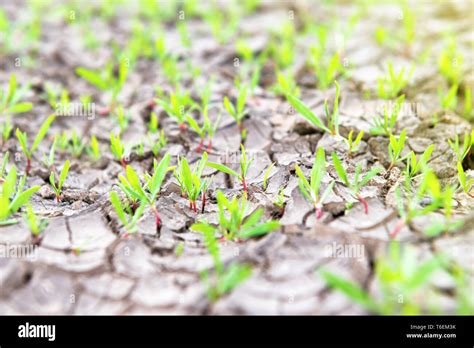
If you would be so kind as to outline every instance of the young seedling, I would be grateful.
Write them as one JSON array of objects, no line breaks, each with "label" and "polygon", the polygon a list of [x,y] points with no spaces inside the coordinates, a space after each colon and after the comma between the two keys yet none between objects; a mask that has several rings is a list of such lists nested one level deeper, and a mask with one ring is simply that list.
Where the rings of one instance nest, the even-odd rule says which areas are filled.
[{"label": "young seedling", "polygon": [[35,238],[39,239],[41,235],[48,225],[48,220],[46,219],[41,219],[35,214],[31,205],[31,204],[27,203],[26,206],[26,211],[23,215],[25,221],[30,231],[33,235]]},{"label": "young seedling", "polygon": [[449,85],[459,85],[462,79],[463,71],[463,66],[464,58],[463,54],[459,51],[457,49],[455,40],[453,38],[448,44],[442,51],[439,57],[438,62],[438,68],[441,75],[445,78]]},{"label": "young seedling", "polygon": [[131,118],[130,114],[125,112],[123,106],[119,105],[121,106],[118,106],[113,114],[114,114],[116,118],[116,122],[119,126],[120,131],[121,135],[128,127]]},{"label": "young seedling", "polygon": [[474,144],[474,130],[470,132],[472,133],[466,133],[465,132],[462,146],[460,145],[459,136],[456,134],[454,138],[454,141],[448,140],[449,145],[454,152],[456,156],[457,162],[463,162],[464,158],[468,155],[471,149],[471,148]]},{"label": "young seedling", "polygon": [[8,89],[4,91],[2,88],[0,91],[0,114],[7,115],[19,113],[23,113],[29,111],[33,108],[33,104],[28,102],[21,102],[22,97],[29,87],[27,86],[23,87],[21,90],[17,90],[17,84],[16,77],[13,73],[10,77]]},{"label": "young seedling", "polygon": [[282,215],[283,215],[285,208],[285,204],[286,204],[285,200],[284,191],[283,189],[280,189],[279,194],[278,194],[273,202],[274,205],[280,209],[281,216]]},{"label": "young seedling", "polygon": [[229,98],[225,95],[223,102],[224,106],[227,111],[232,117],[236,122],[241,134],[242,142],[246,137],[247,130],[243,126],[242,122],[247,111],[245,110],[246,100],[247,102],[248,87],[242,84],[241,84],[239,88],[237,99],[235,105],[230,102]]},{"label": "young seedling", "polygon": [[406,130],[404,129],[401,133],[398,139],[393,135],[390,135],[390,142],[388,148],[388,153],[390,161],[391,161],[387,171],[389,171],[399,162],[405,159],[401,157],[402,152],[404,148],[406,136]]},{"label": "young seedling", "polygon": [[[139,176],[131,166],[127,165],[126,167],[125,176],[121,175],[119,177],[120,182],[119,186],[121,189],[133,203],[141,201],[149,205],[155,216],[156,233],[159,233],[161,229],[161,221],[158,210],[155,204],[156,200],[161,188],[161,185],[169,168],[170,155],[168,152],[159,163],[154,159],[154,170],[152,176],[147,175],[144,186],[141,184]],[[132,207],[132,211],[136,208],[135,203]]]},{"label": "young seedling", "polygon": [[182,193],[188,198],[190,208],[197,214],[197,206],[196,201],[201,195],[202,203],[201,213],[204,212],[206,200],[206,192],[210,183],[210,179],[202,179],[202,173],[206,165],[208,156],[206,152],[205,152],[197,165],[191,170],[185,157],[179,158],[177,166],[174,171],[174,175],[180,185]]},{"label": "young seedling", "polygon": [[23,191],[24,186],[26,182],[26,176],[23,176],[17,184],[17,174],[15,166],[12,166],[1,187],[0,202],[0,226],[5,225],[14,224],[18,222],[16,219],[11,218],[22,206],[26,204],[34,193],[40,189],[40,186],[34,186]]},{"label": "young seedling", "polygon": [[310,47],[311,61],[311,65],[313,66],[317,79],[319,87],[324,90],[327,89],[336,78],[344,73],[344,67],[341,63],[340,55],[337,51],[334,55],[332,55],[330,59],[326,59],[326,52],[322,52],[320,48],[316,46]]},{"label": "young seedling", "polygon": [[265,190],[267,189],[268,179],[272,169],[274,168],[275,162],[274,162],[269,165],[264,174],[262,185],[264,191]]},{"label": "young seedling", "polygon": [[88,147],[87,146],[86,151],[91,158],[95,161],[98,161],[100,158],[100,149],[99,144],[97,139],[93,134],[90,139],[90,143]]},{"label": "young seedling", "polygon": [[85,147],[86,146],[81,137],[79,137],[75,130],[73,130],[70,135],[69,139],[68,140],[67,147],[69,151],[73,157],[78,158],[81,156],[84,151]]},{"label": "young seedling", "polygon": [[150,134],[148,134],[148,142],[151,150],[155,158],[156,157],[157,157],[161,150],[161,149],[165,147],[167,143],[167,138],[164,132],[164,130],[161,130],[158,134],[157,138],[153,140],[153,136]]},{"label": "young seedling", "polygon": [[[367,201],[361,196],[360,191],[362,187],[366,185],[369,181],[381,171],[381,168],[377,167],[373,168],[363,176],[360,178],[362,169],[360,164],[357,165],[355,171],[353,181],[349,181],[348,175],[342,164],[342,163],[337,154],[333,151],[332,158],[334,167],[339,177],[345,185],[351,192],[351,195],[360,202],[364,206],[364,210],[367,215],[369,208]],[[350,201],[349,208],[352,204]]]},{"label": "young seedling", "polygon": [[148,125],[148,129],[149,133],[154,134],[158,132],[159,128],[158,116],[157,115],[155,112],[151,112],[150,115],[150,119]]},{"label": "young seedling", "polygon": [[434,149],[434,144],[431,144],[424,152],[421,156],[420,160],[418,161],[414,152],[412,150],[407,157],[406,162],[406,176],[411,179],[417,174],[425,169],[429,160]]},{"label": "young seedling", "polygon": [[[447,259],[441,255],[437,255],[427,260],[420,263],[414,248],[409,247],[400,252],[400,244],[396,242],[392,242],[389,246],[389,252],[387,256],[378,258],[375,262],[375,280],[380,290],[377,296],[372,295],[358,284],[343,278],[322,268],[319,273],[331,288],[339,290],[352,300],[361,305],[370,312],[375,314],[390,315],[396,314],[409,315],[417,315],[422,311],[422,307],[419,303],[420,299],[425,298],[431,286],[430,281],[434,276],[436,271],[443,269],[447,263]],[[403,301],[393,300],[401,297]]]},{"label": "young seedling", "polygon": [[136,232],[137,228],[136,224],[142,215],[145,207],[146,207],[146,203],[140,202],[135,209],[131,209],[128,205],[123,205],[118,195],[115,191],[110,191],[110,201],[120,221],[124,227],[127,232],[125,236],[126,236],[130,233]]},{"label": "young seedling", "polygon": [[185,91],[182,92],[179,86],[177,84],[175,91],[169,93],[168,98],[163,95],[158,99],[155,100],[166,112],[169,116],[175,119],[178,123],[180,130],[182,131],[186,130],[186,126],[185,122],[187,117],[195,107],[195,102],[190,98],[189,92]]},{"label": "young seedling", "polygon": [[114,156],[120,163],[124,169],[125,169],[127,165],[127,161],[129,150],[121,140],[119,133],[115,136],[111,131],[110,138],[110,147],[111,151]]},{"label": "young seedling", "polygon": [[440,102],[440,105],[443,110],[446,110],[455,111],[457,106],[457,96],[458,86],[459,85],[456,84],[452,85],[448,92],[444,95],[441,87],[438,88],[438,94]]},{"label": "young seedling", "polygon": [[299,178],[298,184],[301,191],[306,198],[311,202],[315,209],[316,213],[316,217],[318,220],[322,217],[323,211],[322,209],[324,201],[328,195],[332,192],[335,182],[333,179],[320,196],[320,189],[322,180],[326,173],[326,166],[325,153],[323,148],[319,148],[317,152],[310,176],[310,181],[309,183],[299,166],[295,163],[295,171]]},{"label": "young seedling", "polygon": [[58,142],[58,138],[56,136],[54,139],[48,155],[47,156],[44,152],[42,161],[45,166],[49,169],[51,170],[54,168],[55,160],[56,147]]},{"label": "young seedling", "polygon": [[391,62],[388,62],[387,67],[388,71],[386,75],[378,79],[378,89],[377,91],[380,98],[385,99],[391,99],[399,96],[402,90],[405,89],[409,82],[414,70],[414,65],[406,75],[406,68],[402,67],[399,72],[395,72],[395,71]]},{"label": "young seedling", "polygon": [[347,140],[345,137],[344,140],[348,147],[348,157],[351,158],[353,154],[354,153],[358,151],[360,142],[364,134],[364,131],[360,131],[354,141],[353,138],[353,130],[351,130],[348,135]]},{"label": "young seedling", "polygon": [[235,177],[241,181],[243,188],[245,196],[248,191],[246,180],[246,176],[249,168],[254,159],[248,160],[246,151],[243,145],[241,145],[240,169],[240,174],[225,165],[213,162],[207,162],[207,166],[211,167],[225,173]]},{"label": "young seedling", "polygon": [[211,279],[211,273],[207,270],[201,272],[201,279],[206,284],[208,296],[211,301],[214,302],[222,296],[231,291],[251,275],[251,266],[234,262],[225,267],[220,257],[219,244],[214,234],[215,230],[212,226],[201,224],[194,224],[191,229],[202,232],[204,237],[204,242],[209,253],[213,259],[214,267],[214,273]]},{"label": "young seedling", "polygon": [[405,95],[401,95],[396,101],[394,106],[391,111],[390,116],[387,106],[384,106],[384,111],[383,120],[376,116],[373,120],[373,126],[370,130],[371,135],[383,135],[389,137],[393,134],[398,116],[405,99]]},{"label": "young seedling", "polygon": [[213,233],[218,232],[224,237],[229,240],[237,240],[250,238],[260,236],[268,233],[276,229],[280,226],[278,221],[268,221],[260,224],[260,220],[264,212],[261,207],[246,217],[248,211],[250,207],[244,194],[239,201],[235,196],[230,202],[221,191],[217,191],[216,195],[218,207],[218,216],[219,226],[213,226],[205,222],[194,224],[191,228],[197,231],[212,230]]},{"label": "young seedling", "polygon": [[128,62],[125,60],[121,60],[118,65],[118,72],[117,77],[114,72],[114,63],[108,63],[105,68],[97,71],[92,70],[81,67],[77,68],[76,71],[77,75],[81,77],[86,81],[98,89],[110,93],[111,99],[107,107],[99,111],[100,114],[105,116],[114,111],[116,106],[117,98],[126,80],[128,72]]},{"label": "young seedling", "polygon": [[51,172],[49,180],[54,192],[55,192],[56,200],[58,203],[61,201],[62,195],[62,188],[68,174],[69,169],[70,165],[70,161],[68,160],[67,159],[62,168],[57,185],[56,186],[55,176],[54,172]]},{"label": "young seedling", "polygon": [[46,134],[52,122],[54,121],[55,117],[54,115],[50,115],[45,121],[40,128],[30,149],[28,146],[27,135],[25,132],[21,132],[17,127],[16,134],[22,150],[25,155],[27,162],[25,172],[27,176],[31,168],[31,163],[32,157],[35,151]]},{"label": "young seedling", "polygon": [[328,104],[326,99],[325,102],[325,112],[328,126],[324,125],[324,123],[299,99],[292,95],[286,95],[287,99],[294,108],[299,113],[311,123],[318,128],[338,138],[340,137],[339,132],[339,113],[338,109],[340,88],[338,82],[334,80],[336,87],[336,95],[333,107],[332,113],[329,113]]},{"label": "young seedling", "polygon": [[474,198],[474,194],[471,193],[472,188],[473,190],[474,184],[474,179],[470,178],[468,179],[465,173],[461,162],[457,162],[458,179],[461,187],[463,191],[464,192],[472,198]]},{"label": "young seedling", "polygon": [[300,93],[296,82],[294,79],[292,72],[289,69],[286,73],[279,71],[277,73],[277,84],[273,88],[275,93],[280,96],[292,95],[298,98]]}]

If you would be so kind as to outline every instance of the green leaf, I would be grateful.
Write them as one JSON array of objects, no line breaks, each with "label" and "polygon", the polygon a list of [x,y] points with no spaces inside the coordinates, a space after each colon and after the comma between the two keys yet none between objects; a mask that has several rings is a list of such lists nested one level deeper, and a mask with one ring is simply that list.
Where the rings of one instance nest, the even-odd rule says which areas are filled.
[{"label": "green leaf", "polygon": [[321,182],[322,179],[326,173],[326,167],[325,154],[324,150],[322,147],[318,148],[313,167],[311,171],[311,189],[316,196],[318,195],[319,189]]},{"label": "green leaf", "polygon": [[155,197],[160,189],[168,168],[170,161],[170,154],[166,153],[158,165],[151,180],[152,180],[151,185],[152,188],[151,193],[153,197]]},{"label": "green leaf", "polygon": [[248,238],[260,236],[279,228],[280,225],[278,221],[268,221],[257,226],[246,230],[243,230],[239,235],[239,237],[244,238]]},{"label": "green leaf", "polygon": [[31,148],[31,154],[35,151],[39,144],[46,134],[52,122],[54,121],[55,117],[54,115],[50,115],[42,125],[35,139]]},{"label": "green leaf", "polygon": [[80,67],[76,69],[76,73],[85,80],[96,87],[101,90],[106,90],[109,88],[109,84],[104,80],[100,74],[100,73],[81,67]]},{"label": "green leaf", "polygon": [[127,225],[127,220],[126,215],[122,207],[122,205],[120,199],[118,195],[115,191],[111,191],[110,194],[110,200],[114,208],[116,213],[123,225]]},{"label": "green leaf", "polygon": [[317,127],[329,133],[331,132],[316,115],[308,108],[304,105],[302,101],[295,97],[295,96],[289,94],[286,96],[291,105],[295,108],[295,110],[308,120],[311,123]]},{"label": "green leaf", "polygon": [[24,191],[15,197],[15,199],[10,203],[9,208],[10,212],[13,213],[17,212],[19,208],[25,204],[30,198],[34,193],[40,189],[40,186],[34,186]]},{"label": "green leaf", "polygon": [[61,191],[63,184],[67,176],[69,169],[70,165],[70,161],[68,160],[67,159],[62,168],[60,175],[58,186],[59,191]]},{"label": "green leaf", "polygon": [[233,170],[226,166],[218,163],[208,161],[206,165],[210,167],[218,170],[227,174],[240,178],[240,174],[239,174]]},{"label": "green leaf", "polygon": [[29,111],[33,108],[33,104],[28,102],[21,102],[23,103],[18,103],[13,105],[8,108],[7,112],[12,113],[23,113]]},{"label": "green leaf", "polygon": [[332,153],[333,164],[337,173],[340,178],[344,183],[346,186],[350,186],[350,184],[347,177],[347,174],[343,166],[341,161],[335,152]]}]

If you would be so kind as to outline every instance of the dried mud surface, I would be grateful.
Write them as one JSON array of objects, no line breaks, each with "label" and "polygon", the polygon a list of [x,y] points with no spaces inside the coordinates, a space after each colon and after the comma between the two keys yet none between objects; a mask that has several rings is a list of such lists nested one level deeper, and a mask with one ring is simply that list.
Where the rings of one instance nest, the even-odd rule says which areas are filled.
[{"label": "dried mud surface", "polygon": [[[317,222],[311,206],[300,193],[292,166],[297,162],[309,171],[316,147],[323,146],[327,153],[334,150],[344,153],[344,147],[308,124],[299,115],[288,113],[289,104],[259,85],[255,96],[247,104],[249,112],[245,124],[249,131],[245,146],[257,157],[249,175],[250,199],[253,208],[265,207],[265,218],[280,217],[281,228],[261,238],[238,243],[229,241],[221,243],[222,258],[226,263],[235,260],[252,263],[252,277],[215,303],[209,302],[198,272],[212,267],[212,261],[204,246],[201,234],[188,230],[197,217],[189,209],[171,176],[167,177],[158,202],[164,225],[159,235],[155,233],[153,216],[148,211],[140,221],[138,233],[124,238],[107,197],[122,169],[108,151],[108,135],[118,127],[108,118],[98,116],[90,122],[83,118],[57,118],[49,132],[75,129],[80,133],[87,129],[101,141],[103,159],[99,164],[91,162],[87,156],[73,160],[62,203],[55,202],[44,171],[36,158],[28,184],[43,186],[32,200],[35,212],[50,219],[34,261],[0,257],[0,314],[366,314],[365,310],[337,291],[329,289],[316,272],[322,266],[370,290],[375,258],[386,254],[390,230],[398,219],[394,204],[394,190],[401,180],[400,168],[379,175],[361,192],[369,203],[370,214],[366,216],[360,203],[344,213],[344,207],[349,194],[339,181],[325,205],[325,216]],[[386,139],[368,135],[371,121],[383,100],[364,100],[363,90],[376,89],[376,78],[383,73],[385,59],[390,58],[397,64],[408,64],[411,59],[401,52],[384,50],[375,44],[370,34],[375,23],[385,22],[388,28],[396,27],[390,5],[370,7],[370,14],[360,20],[344,52],[354,66],[350,77],[341,82],[341,119],[342,135],[352,129],[366,131],[361,152],[344,162],[352,169],[359,162],[366,168],[376,165],[387,166]],[[35,68],[14,68],[13,57],[2,57],[0,79],[4,85],[13,71],[19,81],[32,81],[33,89],[27,99],[36,105],[32,111],[14,118],[14,125],[32,135],[51,110],[39,96],[45,80],[60,83],[68,88],[73,99],[87,91],[101,104],[103,96],[73,73],[77,66],[102,67],[112,53],[105,45],[94,52],[83,49],[80,31],[59,21],[52,20],[45,23]],[[417,111],[402,115],[397,126],[408,130],[408,148],[419,154],[431,143],[437,145],[430,163],[444,183],[456,182],[455,156],[446,142],[446,138],[471,130],[471,124],[454,114],[442,114],[436,127],[431,124],[431,113],[437,109],[437,82],[440,78],[433,62],[419,63],[406,97],[418,106]],[[233,44],[219,45],[199,21],[188,23],[193,46],[186,52],[178,45],[176,28],[169,26],[166,30],[168,47],[175,52],[188,55],[201,70],[201,75],[190,87],[195,93],[212,74],[218,76],[211,101],[219,106],[224,95],[234,95],[233,83],[235,50]],[[468,272],[472,291],[474,275],[474,217],[471,198],[457,193],[455,215],[466,222],[458,231],[433,238],[424,237],[423,230],[430,221],[421,219],[399,233],[397,240],[415,247],[422,259],[438,251],[449,254]],[[419,16],[419,37],[414,44],[412,56],[420,55],[428,41],[434,51],[440,50],[439,29],[445,23],[454,23],[460,46],[465,50],[466,60],[472,62],[472,23],[462,2],[441,2],[421,6],[426,16]],[[157,62],[140,60],[128,79],[120,99],[132,114],[131,124],[122,137],[127,142],[139,141],[146,129],[147,105],[157,85],[167,86]],[[288,9],[284,3],[272,3],[243,19],[240,28],[250,36],[257,52],[270,40],[266,32],[278,26]],[[200,159],[194,150],[199,138],[191,132],[181,135],[174,122],[157,106],[161,125],[170,139],[166,148],[173,156],[186,155],[192,162]],[[238,128],[225,113],[209,157],[223,162],[229,153],[237,153],[239,145]],[[315,88],[311,76],[302,73],[300,79],[303,99],[319,115],[325,98],[334,99],[335,89],[321,91]],[[210,190],[211,202],[199,216],[214,220],[216,188],[235,193],[241,191],[240,184],[209,170],[206,175],[216,174]],[[102,42],[126,36],[128,22],[124,13],[110,24],[97,23],[96,36]],[[30,244],[32,239],[24,222],[14,226],[0,228],[0,244]],[[333,258],[327,255],[327,245],[361,244],[365,250],[363,258]],[[446,293],[446,301],[440,304],[444,313],[454,311],[454,300],[448,295],[456,285],[439,277],[437,287]],[[131,165],[143,172],[151,167],[152,155],[131,157]],[[272,202],[282,187],[288,202],[281,218]],[[261,187],[263,172],[271,162],[276,162],[265,191]],[[3,148],[13,156],[22,152],[13,137]],[[342,21],[351,14],[351,5],[341,5],[338,14]],[[22,4],[2,2],[8,13],[21,9]],[[337,177],[331,165],[325,182]],[[185,247],[179,258],[174,251],[181,242]],[[313,7],[315,20],[325,15]],[[472,72],[465,78],[472,89],[473,79]],[[48,151],[49,142],[44,141],[41,150]],[[16,165],[21,172],[25,166],[20,160]],[[59,155],[58,163],[63,163],[66,155]]]}]

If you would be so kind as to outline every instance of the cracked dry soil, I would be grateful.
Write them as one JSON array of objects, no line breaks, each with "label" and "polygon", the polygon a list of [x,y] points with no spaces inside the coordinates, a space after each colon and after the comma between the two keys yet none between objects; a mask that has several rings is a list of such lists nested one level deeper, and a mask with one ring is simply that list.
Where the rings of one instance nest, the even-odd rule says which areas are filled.
[{"label": "cracked dry soil", "polygon": [[[244,122],[249,132],[244,146],[256,158],[248,174],[249,200],[253,208],[264,207],[265,219],[278,218],[282,228],[263,237],[239,243],[228,240],[220,244],[223,262],[238,260],[253,265],[252,277],[215,303],[210,303],[198,273],[213,266],[201,234],[188,229],[197,217],[214,221],[216,188],[232,194],[242,193],[240,183],[207,167],[205,176],[215,175],[209,191],[210,201],[203,214],[193,214],[171,174],[167,176],[157,204],[163,220],[162,233],[156,234],[153,215],[147,210],[139,223],[138,232],[125,238],[108,198],[122,169],[109,152],[108,135],[118,127],[109,117],[96,116],[92,121],[82,117],[57,117],[48,134],[74,129],[85,138],[95,134],[102,148],[102,161],[92,162],[86,155],[73,159],[62,202],[57,204],[48,183],[49,174],[36,157],[27,185],[42,185],[41,190],[31,198],[35,212],[49,219],[49,224],[37,246],[34,260],[0,258],[0,314],[368,314],[366,310],[337,291],[330,289],[316,271],[322,266],[374,293],[374,261],[387,255],[390,231],[398,220],[394,196],[395,188],[401,184],[403,167],[379,174],[361,191],[369,205],[369,215],[358,202],[349,210],[344,210],[350,194],[339,181],[325,204],[325,214],[317,221],[312,207],[301,194],[294,171],[296,162],[309,174],[317,146],[344,155],[344,145],[306,122],[300,115],[290,112],[289,104],[268,89],[275,79],[271,63],[265,65],[256,94],[247,102],[248,114]],[[370,135],[371,119],[379,113],[383,100],[364,97],[364,90],[375,90],[388,58],[398,65],[407,65],[429,46],[435,52],[441,49],[440,35],[443,25],[453,25],[459,45],[470,64],[464,83],[473,88],[472,16],[467,15],[473,3],[445,1],[427,5],[412,3],[419,10],[417,36],[410,55],[378,46],[372,37],[374,25],[382,23],[395,31],[398,25],[391,5],[372,5],[360,20],[345,45],[344,54],[351,63],[351,76],[341,81],[340,119],[342,132],[365,130],[360,152],[344,160],[350,171],[360,162],[365,169],[378,165],[387,168],[387,139]],[[52,17],[44,21],[41,42],[32,67],[14,67],[14,57],[1,55],[0,81],[6,84],[11,73],[15,73],[18,81],[33,83],[26,100],[34,103],[34,110],[13,118],[14,126],[33,134],[52,109],[41,97],[45,81],[60,83],[69,90],[72,100],[87,92],[101,106],[105,97],[73,73],[77,67],[101,68],[112,55],[109,42],[126,38],[131,26],[126,11],[119,12],[111,22],[93,21],[93,31],[101,44],[95,51],[84,49],[79,28]],[[438,110],[437,85],[441,78],[432,59],[418,63],[405,95],[416,110],[403,110],[397,124],[398,129],[408,129],[407,148],[420,155],[430,143],[436,145],[429,163],[443,183],[456,183],[456,159],[446,139],[471,130],[473,125],[453,112],[440,113],[437,125],[432,124],[432,114]],[[211,75],[216,75],[211,104],[219,106],[224,95],[236,96],[233,80],[239,68],[234,66],[235,44],[218,44],[201,20],[190,20],[188,24],[191,46],[188,50],[179,44],[179,34],[172,23],[164,27],[167,47],[184,59],[190,58],[202,71],[195,81],[185,80],[194,97]],[[428,239],[423,232],[433,216],[415,220],[397,235],[396,240],[415,248],[420,260],[440,252],[450,255],[468,274],[471,293],[474,279],[474,226],[473,199],[458,192],[453,216],[465,222],[457,231]],[[131,114],[130,125],[122,137],[125,142],[136,143],[144,136],[150,115],[147,105],[157,85],[169,87],[158,61],[140,59],[128,78],[119,99]],[[255,53],[263,50],[289,10],[310,11],[315,21],[327,19],[328,13],[316,4],[297,5],[285,2],[270,2],[241,20],[239,31],[247,36]],[[201,157],[194,150],[200,140],[190,129],[183,135],[172,120],[157,106],[161,126],[168,137],[168,144],[161,152],[170,151],[174,165],[178,155],[184,155],[193,163]],[[209,159],[236,167],[231,155],[239,152],[240,139],[237,124],[224,112]],[[318,115],[322,116],[324,99],[334,100],[335,88],[322,91],[315,87],[315,77],[305,71],[304,56],[296,56],[294,69],[304,102]],[[445,274],[436,274],[432,286],[440,292],[439,306],[443,313],[454,313],[456,303],[452,294],[456,284]],[[0,228],[0,243],[4,245],[32,244],[33,240],[27,226],[23,223]],[[340,258],[327,256],[328,245],[358,245],[363,247],[363,258]],[[151,169],[153,156],[149,150],[142,156],[131,154],[130,165],[142,172]],[[1,7],[14,18],[26,6],[23,2],[1,2]],[[337,17],[346,22],[357,6],[345,3],[337,5]],[[12,137],[2,148],[13,156],[21,153],[17,140]],[[272,204],[282,188],[287,202],[283,214]],[[266,191],[261,186],[264,170],[274,161]],[[329,166],[323,185],[338,177],[333,167]],[[39,153],[49,151],[49,139],[41,144]],[[185,247],[180,257],[174,252],[181,243]],[[59,153],[57,161],[62,164],[68,155]],[[21,172],[25,165],[20,161],[15,163]],[[297,43],[305,47],[310,43],[307,39]]]}]

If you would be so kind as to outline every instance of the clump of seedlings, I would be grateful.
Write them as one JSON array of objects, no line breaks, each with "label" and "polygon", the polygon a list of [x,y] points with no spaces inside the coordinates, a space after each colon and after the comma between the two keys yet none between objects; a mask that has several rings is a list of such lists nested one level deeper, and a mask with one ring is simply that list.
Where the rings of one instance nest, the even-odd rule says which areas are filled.
[{"label": "clump of seedlings", "polygon": [[[337,154],[333,151],[332,158],[334,167],[339,177],[347,188],[350,190],[352,196],[360,202],[364,206],[364,210],[366,214],[368,214],[369,208],[367,201],[361,196],[360,192],[363,187],[375,176],[381,171],[381,167],[375,167],[361,177],[362,165],[360,164],[357,165],[354,174],[353,179],[349,180],[348,174],[344,168],[342,163]],[[348,208],[352,208],[352,202],[348,202]]]},{"label": "clump of seedlings", "polygon": [[378,79],[378,87],[377,92],[379,97],[383,99],[390,99],[398,97],[402,91],[406,88],[413,74],[414,70],[414,66],[411,67],[410,71],[406,72],[406,67],[402,67],[399,72],[395,72],[392,62],[387,62],[387,71],[386,75]]},{"label": "clump of seedlings", "polygon": [[245,140],[247,131],[243,125],[243,120],[245,116],[247,111],[246,111],[245,107],[247,100],[248,91],[248,87],[241,83],[238,89],[238,95],[234,105],[226,95],[223,101],[224,106],[227,111],[232,117],[236,122],[241,134],[241,139],[242,143]]},{"label": "clump of seedlings", "polygon": [[188,91],[182,91],[178,85],[176,85],[175,92],[169,92],[167,97],[162,93],[160,91],[160,98],[155,100],[166,112],[169,116],[175,119],[178,123],[180,130],[182,131],[186,130],[186,118],[196,106],[193,100],[192,100]]},{"label": "clump of seedlings", "polygon": [[97,140],[96,136],[92,135],[90,139],[90,142],[86,149],[87,154],[95,161],[97,161],[99,160],[101,156],[100,153],[100,149],[98,140]]},{"label": "clump of seedlings", "polygon": [[442,270],[446,265],[447,259],[441,255],[436,255],[420,264],[414,248],[408,247],[401,252],[399,243],[393,241],[390,245],[388,257],[378,258],[375,263],[375,279],[381,291],[379,296],[373,295],[356,283],[352,282],[324,269],[319,272],[329,286],[340,291],[353,301],[361,305],[371,313],[385,315],[389,314],[416,315],[421,313],[423,309],[420,303],[420,297],[426,300],[422,302],[428,303],[427,298],[431,298],[434,305],[436,298],[435,294],[430,287],[430,280],[436,271]]},{"label": "clump of seedlings", "polygon": [[340,53],[336,52],[329,59],[325,58],[327,57],[326,50],[321,47],[315,45],[310,48],[311,64],[315,72],[317,79],[319,87],[324,90],[328,88],[338,76],[343,75],[344,71],[344,67],[341,63]]},{"label": "clump of seedlings", "polygon": [[61,202],[62,192],[62,188],[68,174],[70,166],[70,161],[66,160],[61,170],[57,184],[56,183],[54,171],[50,174],[49,180],[55,194],[56,200],[58,203]]},{"label": "clump of seedlings", "polygon": [[245,195],[248,191],[246,180],[246,176],[251,163],[253,162],[254,158],[248,159],[246,151],[243,145],[241,145],[240,169],[240,174],[230,168],[222,164],[208,161],[207,166],[211,167],[229,175],[233,176],[237,178],[241,181]]},{"label": "clump of seedlings", "polygon": [[104,116],[107,115],[115,110],[118,96],[122,89],[128,74],[128,64],[126,60],[121,60],[118,64],[118,71],[117,76],[114,71],[116,64],[109,62],[104,69],[97,70],[93,70],[82,67],[76,68],[76,74],[98,89],[110,94],[110,101],[107,107],[103,108],[98,113]]},{"label": "clump of seedlings", "polygon": [[115,135],[111,131],[110,138],[110,147],[111,151],[114,156],[120,163],[124,169],[125,169],[127,165],[127,161],[129,154],[130,149],[121,141],[120,136],[119,134]]},{"label": "clump of seedlings", "polygon": [[153,175],[147,175],[144,184],[141,183],[139,176],[133,168],[129,165],[126,165],[125,176],[121,175],[119,177],[120,182],[118,185],[125,194],[129,200],[132,212],[134,212],[138,206],[140,202],[148,204],[155,216],[156,231],[159,233],[161,229],[161,221],[156,204],[156,199],[160,191],[162,183],[169,168],[170,154],[166,153],[159,163],[154,159],[154,164]]},{"label": "clump of seedlings", "polygon": [[223,264],[220,256],[219,245],[215,235],[215,231],[213,227],[209,225],[200,224],[198,225],[194,224],[192,228],[203,233],[205,245],[213,260],[214,266],[214,274],[207,270],[201,272],[201,278],[207,287],[207,293],[210,300],[214,302],[224,295],[230,292],[250,276],[252,271],[250,265],[234,262],[227,266]]},{"label": "clump of seedlings", "polygon": [[412,150],[409,154],[406,159],[406,166],[405,175],[411,179],[415,177],[414,176],[426,169],[428,161],[429,161],[432,153],[434,149],[434,144],[431,144],[424,152],[421,156],[420,160],[418,160],[414,152]]},{"label": "clump of seedlings", "polygon": [[30,172],[31,166],[31,162],[33,155],[35,151],[38,147],[41,141],[45,136],[52,122],[54,121],[55,117],[54,115],[50,115],[45,121],[40,128],[35,138],[31,147],[32,148],[28,147],[27,135],[26,132],[21,132],[17,127],[16,134],[22,150],[26,158],[26,165],[25,172],[27,176]]},{"label": "clump of seedlings", "polygon": [[136,206],[131,206],[128,204],[123,204],[119,196],[116,191],[110,191],[110,201],[120,221],[124,227],[127,232],[127,234],[136,232],[137,228],[137,223],[143,213],[147,203],[141,202],[137,203]]},{"label": "clump of seedlings", "polygon": [[30,231],[37,240],[41,238],[41,235],[48,225],[49,221],[46,219],[39,218],[35,213],[30,203],[26,203],[26,211],[23,215],[25,221]]},{"label": "clump of seedlings", "polygon": [[3,225],[16,224],[18,221],[12,217],[22,206],[26,204],[34,193],[40,189],[40,186],[34,186],[23,191],[26,181],[26,176],[23,176],[17,184],[17,174],[16,167],[12,166],[1,187],[0,200],[0,226]]},{"label": "clump of seedlings", "polygon": [[380,117],[374,117],[373,122],[373,126],[370,130],[371,135],[382,135],[388,137],[393,135],[397,119],[401,109],[402,103],[403,105],[406,96],[402,95],[396,100],[395,104],[389,113],[388,107],[385,104],[384,108],[383,119],[380,119]]},{"label": "clump of seedlings", "polygon": [[324,201],[332,191],[335,181],[333,180],[327,185],[324,191],[320,194],[322,180],[326,174],[326,166],[325,153],[323,148],[319,148],[317,152],[313,166],[310,175],[310,181],[308,181],[299,166],[295,163],[295,171],[299,178],[298,184],[301,191],[306,198],[311,202],[315,209],[316,213],[316,217],[318,220],[322,217],[323,211],[322,209]]},{"label": "clump of seedlings", "polygon": [[399,162],[403,161],[406,157],[401,157],[403,149],[404,149],[406,137],[406,130],[404,129],[401,133],[398,139],[393,135],[390,135],[390,141],[388,147],[388,153],[390,161],[390,164],[387,170],[388,171],[389,171]]},{"label": "clump of seedlings", "polygon": [[361,130],[358,134],[354,140],[353,137],[354,132],[352,129],[349,133],[347,138],[343,138],[344,142],[345,142],[348,148],[348,152],[347,154],[348,158],[351,158],[355,152],[359,151],[359,146],[365,132]]},{"label": "clump of seedlings", "polygon": [[27,112],[33,108],[33,104],[29,102],[22,102],[21,99],[29,87],[27,85],[19,90],[17,88],[17,82],[16,77],[13,73],[10,77],[8,89],[5,91],[2,89],[0,89],[0,110],[2,115],[8,115]]},{"label": "clump of seedlings", "polygon": [[294,108],[299,113],[312,124],[316,127],[326,132],[332,136],[339,138],[339,115],[338,106],[339,102],[340,88],[338,82],[334,81],[336,88],[336,94],[331,114],[329,111],[328,104],[327,100],[325,100],[325,106],[324,106],[327,123],[327,127],[303,102],[293,95],[290,94],[286,95],[287,99]]},{"label": "clump of seedlings", "polygon": [[259,223],[264,212],[262,207],[258,209],[247,216],[248,211],[250,207],[244,194],[239,201],[236,196],[230,201],[221,191],[217,191],[216,196],[218,207],[218,226],[213,226],[205,222],[200,222],[191,226],[191,229],[202,232],[205,230],[214,232],[219,232],[223,237],[229,240],[240,240],[260,236],[271,232],[279,227],[279,222],[275,221],[269,221],[262,223]]},{"label": "clump of seedlings", "polygon": [[189,202],[189,207],[197,214],[197,206],[196,202],[200,195],[201,196],[202,202],[201,213],[204,212],[206,201],[206,192],[210,183],[210,179],[203,179],[202,174],[207,162],[208,154],[205,152],[197,165],[191,170],[187,161],[184,157],[179,158],[177,166],[174,171],[174,175],[180,186],[182,195],[188,198]]}]

